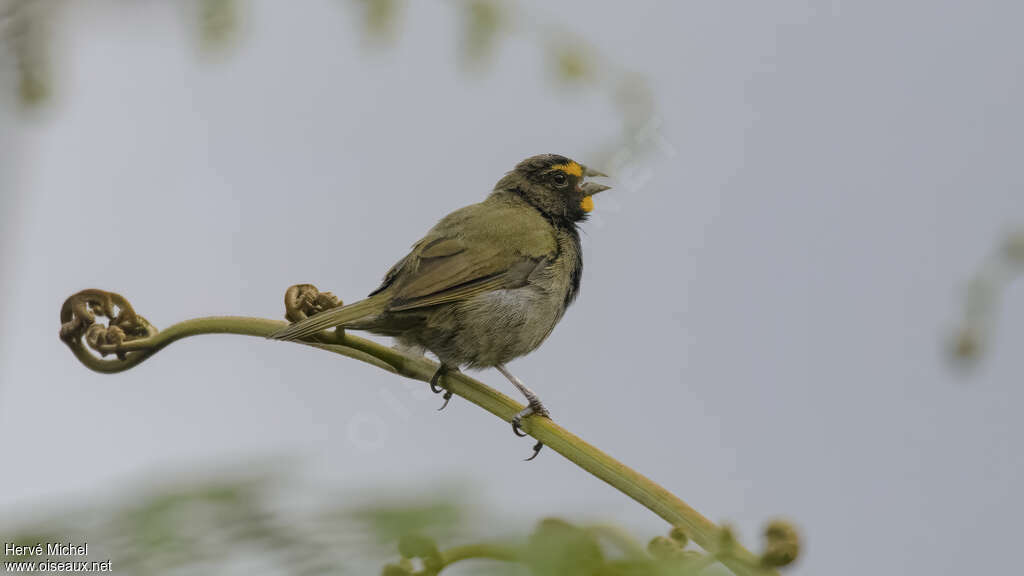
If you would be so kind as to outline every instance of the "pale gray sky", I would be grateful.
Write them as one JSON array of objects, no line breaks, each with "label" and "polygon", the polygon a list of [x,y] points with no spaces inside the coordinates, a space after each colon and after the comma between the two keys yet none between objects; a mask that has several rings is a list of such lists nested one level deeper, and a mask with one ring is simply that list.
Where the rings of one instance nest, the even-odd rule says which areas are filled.
[{"label": "pale gray sky", "polygon": [[[901,1],[653,2],[602,4],[579,0],[565,3],[524,2],[523,11],[594,40],[607,60],[650,78],[670,153],[654,151],[645,186],[623,186],[598,198],[596,220],[586,225],[585,274],[580,298],[544,347],[510,368],[541,395],[558,422],[661,483],[714,520],[733,522],[752,547],[765,520],[784,514],[800,525],[807,543],[799,575],[1004,573],[1014,564],[1024,510],[1021,451],[1024,293],[1019,282],[1007,292],[985,361],[969,378],[952,370],[943,354],[944,339],[959,319],[965,282],[1006,232],[1024,224],[1020,155],[1024,131],[1023,4],[1012,2]],[[158,328],[196,315],[233,314],[280,317],[284,287],[307,280],[352,301],[366,294],[421,233],[451,209],[476,201],[520,158],[545,151],[586,158],[617,131],[617,117],[605,94],[556,90],[547,80],[537,43],[518,37],[503,43],[491,71],[476,78],[457,66],[457,17],[449,3],[414,3],[393,49],[366,51],[352,8],[335,2],[253,3],[234,51],[203,59],[183,13],[159,3],[98,2],[64,11],[53,38],[56,102],[39,116],[17,117],[7,96],[0,114],[4,242],[4,332],[0,338],[0,431],[7,465],[0,479],[0,511],[18,512],[110,494],[164,474],[189,474],[286,454],[312,483],[340,490],[465,480],[493,510],[523,524],[546,515],[616,521],[649,538],[665,530],[657,517],[550,452],[524,465],[531,442],[513,437],[507,425],[456,398],[444,413],[434,412],[439,398],[368,365],[306,348],[233,336],[186,339],[129,372],[107,377],[86,371],[57,338],[59,304],[79,288],[96,287],[122,292]],[[492,370],[479,377],[512,394]]]}]

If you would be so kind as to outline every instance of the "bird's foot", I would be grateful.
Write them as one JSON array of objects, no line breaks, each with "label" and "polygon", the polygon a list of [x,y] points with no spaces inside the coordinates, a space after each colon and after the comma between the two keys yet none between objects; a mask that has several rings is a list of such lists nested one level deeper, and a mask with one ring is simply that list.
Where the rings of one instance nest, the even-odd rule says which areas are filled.
[{"label": "bird's foot", "polygon": [[434,393],[439,394],[443,393],[444,402],[438,411],[445,409],[453,395],[453,392],[444,388],[440,385],[441,378],[451,370],[442,364],[433,375],[429,383],[430,388]]},{"label": "bird's foot", "polygon": [[521,429],[522,420],[527,417],[534,415],[550,418],[550,414],[537,397],[530,399],[528,406],[519,412],[513,417],[512,422],[513,431],[517,436],[522,437],[528,436]]},{"label": "bird's foot", "polygon": [[[516,414],[512,420],[513,433],[520,437],[525,437],[528,435],[521,430],[522,420],[527,417],[536,415],[541,417],[550,418],[550,414],[537,397],[529,398],[529,403],[527,407]],[[537,457],[544,445],[540,440],[533,447],[533,454],[525,461],[530,461]]]},{"label": "bird's foot", "polygon": [[[522,420],[527,417],[532,415],[536,415],[544,417],[550,417],[548,410],[544,407],[537,395],[512,374],[508,370],[503,364],[499,364],[494,367],[505,376],[524,396],[527,400],[528,406],[514,416],[511,423],[515,434],[520,437],[524,437],[528,434],[522,432],[521,428]],[[525,460],[530,461],[536,457],[544,446],[542,442],[538,441],[533,447],[533,455]]]}]

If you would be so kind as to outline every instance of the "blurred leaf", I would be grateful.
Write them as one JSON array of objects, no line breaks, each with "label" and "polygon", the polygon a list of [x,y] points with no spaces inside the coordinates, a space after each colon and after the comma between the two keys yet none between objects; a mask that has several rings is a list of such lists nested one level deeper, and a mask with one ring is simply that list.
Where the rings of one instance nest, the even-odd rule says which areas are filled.
[{"label": "blurred leaf", "polygon": [[593,79],[594,75],[594,66],[593,57],[589,49],[581,43],[569,43],[557,42],[551,49],[556,74],[559,79],[567,83],[578,83]]},{"label": "blurred leaf", "polygon": [[584,576],[596,574],[604,564],[604,555],[595,535],[560,519],[549,518],[541,521],[529,540],[529,565],[533,574],[540,576]]},{"label": "blurred leaf", "polygon": [[380,543],[394,542],[407,535],[416,534],[445,535],[450,533],[463,520],[464,515],[458,506],[449,501],[438,501],[418,505],[398,506],[381,505],[356,509],[350,513],[356,521],[370,528]]},{"label": "blurred leaf", "polygon": [[1019,265],[1024,266],[1024,230],[1019,230],[1008,237],[1004,244],[1004,249],[1008,260]]},{"label": "blurred leaf", "polygon": [[972,367],[981,357],[988,346],[988,338],[992,330],[996,317],[996,310],[1008,285],[1024,273],[1024,231],[1019,230],[1008,235],[984,262],[968,283],[963,310],[963,317],[953,336],[949,347],[951,357],[959,367]]},{"label": "blurred leaf", "polygon": [[36,0],[11,0],[0,14],[0,27],[14,57],[17,73],[19,97],[22,104],[29,108],[43,103],[50,97],[51,87],[49,57],[47,50],[49,40],[47,27],[51,7],[48,2]]},{"label": "blurred leaf", "polygon": [[357,0],[363,10],[364,31],[370,37],[378,40],[387,41],[394,39],[396,31],[399,12],[402,10],[401,0]]},{"label": "blurred leaf", "polygon": [[464,60],[474,66],[479,66],[486,62],[492,57],[495,50],[499,32],[504,22],[504,12],[501,3],[497,0],[466,0],[462,7],[464,26],[462,52]]},{"label": "blurred leaf", "polygon": [[213,51],[222,49],[229,45],[236,35],[238,24],[237,6],[235,0],[199,0],[199,14],[200,40],[202,48],[207,51]]}]

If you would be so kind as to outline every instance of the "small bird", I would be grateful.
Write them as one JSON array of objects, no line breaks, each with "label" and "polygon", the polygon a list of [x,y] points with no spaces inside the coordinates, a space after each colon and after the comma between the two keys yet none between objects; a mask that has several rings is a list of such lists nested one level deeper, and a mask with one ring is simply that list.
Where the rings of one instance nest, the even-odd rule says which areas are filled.
[{"label": "small bird", "polygon": [[[496,367],[525,397],[529,405],[512,419],[513,432],[522,437],[521,420],[533,414],[548,417],[549,413],[536,394],[510,373],[505,364],[534,350],[544,342],[578,294],[582,271],[582,257],[578,226],[593,208],[593,196],[611,187],[583,180],[604,175],[562,155],[546,154],[526,158],[499,180],[486,200],[457,210],[444,217],[388,271],[379,287],[363,300],[316,314],[270,335],[272,339],[293,340],[308,338],[328,328],[341,327],[394,337],[400,347],[419,351],[430,350],[441,362],[429,385],[436,394],[445,391],[437,386],[445,374],[464,367],[474,369]],[[536,443],[531,459],[538,454],[543,444]],[[452,396],[448,390],[442,410]]]}]

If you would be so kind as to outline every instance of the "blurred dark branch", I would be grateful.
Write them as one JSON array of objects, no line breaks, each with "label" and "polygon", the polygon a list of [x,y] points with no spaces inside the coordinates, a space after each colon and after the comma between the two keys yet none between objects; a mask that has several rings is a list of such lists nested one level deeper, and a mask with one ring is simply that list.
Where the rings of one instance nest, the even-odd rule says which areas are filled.
[{"label": "blurred dark branch", "polygon": [[[60,336],[80,361],[91,369],[105,373],[118,372],[135,366],[173,342],[186,337],[204,334],[224,333],[267,337],[287,324],[281,321],[246,317],[209,317],[183,321],[160,332],[135,312],[127,300],[117,294],[91,289],[72,295],[62,306]],[[701,547],[714,554],[736,574],[774,573],[763,569],[763,559],[734,542],[729,531],[721,529],[669,491],[601,451],[547,418],[534,418],[524,422],[524,430],[572,462],[635,500],[680,530]],[[424,357],[407,355],[393,348],[337,330],[325,331],[302,343],[356,359],[412,379],[429,382],[438,365]],[[454,372],[446,378],[445,385],[452,392],[508,422],[523,408],[518,402],[462,373]],[[296,285],[285,292],[286,318],[299,319],[342,303],[334,297],[320,292],[310,285]],[[97,315],[111,319],[107,326],[97,323]],[[112,354],[117,359],[105,359]]]}]

